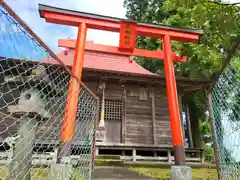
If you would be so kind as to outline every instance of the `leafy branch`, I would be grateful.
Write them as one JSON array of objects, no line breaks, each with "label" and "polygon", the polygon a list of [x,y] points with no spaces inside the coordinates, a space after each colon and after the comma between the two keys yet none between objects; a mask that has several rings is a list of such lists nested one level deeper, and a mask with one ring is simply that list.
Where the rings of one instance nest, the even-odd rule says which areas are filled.
[{"label": "leafy branch", "polygon": [[209,3],[221,5],[228,6],[232,6],[239,5],[240,3],[240,2],[232,3],[224,3],[217,1],[201,1],[201,3]]}]

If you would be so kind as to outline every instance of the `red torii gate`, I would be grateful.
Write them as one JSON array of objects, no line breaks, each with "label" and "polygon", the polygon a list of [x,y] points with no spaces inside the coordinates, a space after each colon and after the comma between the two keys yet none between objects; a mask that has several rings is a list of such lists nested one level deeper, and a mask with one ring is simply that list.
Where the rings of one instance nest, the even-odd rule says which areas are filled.
[{"label": "red torii gate", "polygon": [[[171,40],[194,43],[198,41],[203,31],[198,29],[182,29],[161,25],[137,23],[134,21],[116,18],[81,12],[69,10],[43,5],[39,4],[39,10],[41,17],[45,18],[47,22],[78,27],[78,33],[76,42],[74,60],[72,70],[76,77],[81,80],[82,74],[83,63],[87,29],[95,29],[116,32],[120,32],[120,38],[119,47],[107,46],[104,48],[94,47],[92,46],[91,48],[98,51],[129,55],[142,56],[159,59],[164,59],[164,63],[166,78],[166,84],[168,96],[168,100],[172,134],[172,140],[174,151],[175,165],[184,165],[185,161],[184,144],[179,109],[173,61],[174,59],[180,62],[185,61],[186,57],[181,58],[177,57],[175,53],[172,52],[171,45]],[[70,142],[74,134],[74,127],[76,116],[79,91],[79,82],[73,77],[71,77],[63,123],[61,133],[61,141],[64,143]],[[159,38],[163,40],[163,51],[152,51],[135,48],[136,36],[146,36],[155,38]],[[73,46],[70,43],[69,46]]]}]

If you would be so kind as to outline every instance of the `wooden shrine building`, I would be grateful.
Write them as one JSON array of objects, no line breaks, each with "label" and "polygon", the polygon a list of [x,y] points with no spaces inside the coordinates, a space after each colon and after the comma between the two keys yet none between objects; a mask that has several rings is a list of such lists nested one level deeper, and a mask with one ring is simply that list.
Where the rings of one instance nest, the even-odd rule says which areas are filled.
[{"label": "wooden shrine building", "polygon": [[[97,154],[139,155],[148,156],[167,156],[168,151],[168,156],[167,160],[171,161],[169,158],[172,146],[168,104],[165,88],[165,80],[164,76],[152,73],[142,67],[134,61],[131,57],[122,55],[104,53],[88,49],[85,52],[83,82],[102,100],[103,92],[102,84],[104,84],[104,104],[105,114],[104,119],[106,132],[106,136],[104,142],[97,142]],[[177,86],[179,95],[180,111],[183,115],[183,105],[181,100],[184,95],[201,89],[209,85],[209,81],[201,81],[186,79],[188,78],[177,77]],[[66,49],[57,55],[66,65],[71,66],[73,62],[75,40],[63,39],[59,41],[59,46]],[[188,143],[186,143],[186,152],[199,152],[203,150],[199,147],[194,147],[192,136],[190,119],[186,118],[184,121],[182,116],[184,131],[183,133]],[[185,117],[189,117],[186,107],[186,109]],[[136,160],[138,156],[134,156],[132,160]],[[93,42],[87,42],[90,47]],[[46,63],[51,63],[49,58]],[[101,49],[101,44],[98,48]],[[129,157],[122,156],[124,157],[128,159]]]},{"label": "wooden shrine building", "polygon": [[[155,160],[172,163],[172,143],[168,104],[165,88],[165,80],[164,76],[152,73],[142,67],[133,60],[129,56],[99,52],[95,50],[86,49],[84,59],[83,82],[94,94],[98,96],[101,102],[104,93],[104,125],[106,132],[106,136],[104,141],[96,141],[97,155],[121,155],[122,159],[127,161],[148,160]],[[181,115],[185,109],[185,116],[181,116],[184,128],[183,134],[188,141],[186,144],[186,154],[189,153],[189,158],[193,153],[198,154],[191,160],[201,162],[200,156],[202,149],[198,147],[194,147],[191,130],[191,124],[197,124],[184,117],[189,117],[187,109],[183,105],[181,100],[184,95],[201,89],[209,85],[209,81],[201,81],[186,79],[188,78],[176,77],[177,83]],[[59,41],[59,46],[65,49],[56,55],[68,66],[71,67],[73,62],[75,41],[70,39],[63,39]],[[13,118],[1,116],[0,132],[1,140],[16,133],[16,125]],[[12,103],[19,95],[17,91],[11,90],[10,85],[1,88],[2,97],[0,101],[1,109],[4,110],[7,102]],[[48,140],[39,143],[50,144],[58,141],[59,128],[51,129],[55,125],[49,126],[47,122],[45,127],[41,127],[47,136]],[[10,59],[7,63],[3,61],[0,62],[2,68],[6,67],[12,71],[21,60]],[[41,64],[58,66],[55,59],[47,58],[41,61]],[[24,68],[32,66],[37,61],[23,61]],[[94,42],[86,42],[90,46]],[[22,73],[28,72],[21,68]],[[58,125],[60,124],[62,118],[59,118]],[[68,82],[67,78],[63,83]],[[10,76],[14,73],[10,71]],[[6,112],[1,112],[1,114],[6,114]],[[47,121],[51,122],[51,118]],[[99,45],[100,50],[102,45]],[[51,132],[48,135],[47,131]]]}]

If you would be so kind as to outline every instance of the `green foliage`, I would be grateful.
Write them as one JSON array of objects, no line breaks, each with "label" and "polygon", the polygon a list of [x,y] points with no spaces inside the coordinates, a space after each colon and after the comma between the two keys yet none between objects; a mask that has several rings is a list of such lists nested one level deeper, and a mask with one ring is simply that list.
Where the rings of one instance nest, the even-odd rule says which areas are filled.
[{"label": "green foliage", "polygon": [[163,19],[168,16],[168,12],[160,11],[160,6],[161,8],[163,4],[163,0],[125,0],[124,3],[124,5],[127,9],[127,16],[128,18],[143,22],[148,23],[152,23]]},{"label": "green foliage", "polygon": [[[240,42],[240,22],[239,13],[240,7],[232,5],[222,4],[221,1],[201,0],[125,0],[125,6],[127,9],[127,16],[140,22],[163,24],[183,28],[200,28],[204,30],[204,33],[198,43],[194,44],[172,41],[172,48],[179,55],[186,55],[188,58],[186,63],[175,63],[175,75],[206,80],[210,80],[218,74],[222,68],[222,64],[224,64],[227,59],[236,57],[235,50],[231,44]],[[188,96],[186,102],[193,105],[194,103],[194,107],[190,105],[190,112],[196,113],[193,117],[201,118],[200,126],[204,142],[208,143],[212,140],[205,134],[210,134],[209,122],[205,120],[204,112],[206,111],[206,93],[205,90]],[[138,57],[136,61],[141,65],[152,72],[162,74],[164,74],[163,63],[162,61],[152,61],[149,59]],[[147,37],[138,37],[137,42],[137,47],[154,50],[162,49],[162,43],[160,40]],[[212,152],[211,148],[206,150],[210,153]],[[231,83],[228,89],[232,89]],[[240,103],[233,103],[236,105]]]},{"label": "green foliage", "polygon": [[205,157],[205,161],[208,162],[213,163],[215,159],[214,154],[214,149],[211,147],[207,146],[206,148],[205,146],[204,153]]},{"label": "green foliage", "polygon": [[204,139],[205,144],[212,143],[211,134],[210,136],[211,130],[211,129],[209,121],[205,120],[200,120],[200,130],[203,136],[203,141]]},{"label": "green foliage", "polygon": [[213,142],[211,134],[211,126],[209,121],[207,120],[200,120],[200,130],[202,137],[203,141],[205,144],[204,151],[205,161],[208,162],[213,163],[215,159],[214,155]]},{"label": "green foliage", "polygon": [[23,59],[24,60],[28,60],[29,59],[28,56],[24,56]]}]

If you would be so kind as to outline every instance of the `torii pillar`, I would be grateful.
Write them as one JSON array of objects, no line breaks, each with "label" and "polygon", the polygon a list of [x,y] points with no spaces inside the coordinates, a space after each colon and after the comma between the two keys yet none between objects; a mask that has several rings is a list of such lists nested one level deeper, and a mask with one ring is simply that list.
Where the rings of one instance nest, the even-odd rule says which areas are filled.
[{"label": "torii pillar", "polygon": [[[116,32],[120,32],[120,40],[119,47],[110,47],[97,49],[97,51],[112,53],[149,57],[157,59],[164,59],[165,72],[166,76],[166,82],[170,119],[172,134],[172,143],[174,151],[175,165],[172,169],[173,172],[180,173],[175,177],[173,173],[172,179],[189,179],[185,176],[181,177],[182,167],[185,168],[185,160],[184,143],[179,110],[178,99],[173,60],[180,62],[186,60],[186,57],[182,58],[176,56],[176,54],[172,52],[171,45],[171,40],[194,43],[198,41],[203,31],[198,29],[182,29],[161,25],[137,23],[133,21],[87,13],[58,8],[44,5],[39,5],[40,14],[47,22],[72,26],[78,27],[78,34],[76,42],[76,48],[72,70],[79,79],[71,78],[70,88],[66,107],[65,116],[63,123],[61,135],[61,141],[64,143],[71,141],[74,133],[74,127],[76,115],[79,91],[79,85],[78,81],[81,77],[83,65],[83,60],[87,29],[95,29]],[[144,36],[161,39],[163,42],[163,51],[151,51],[135,48],[136,36]]]}]

